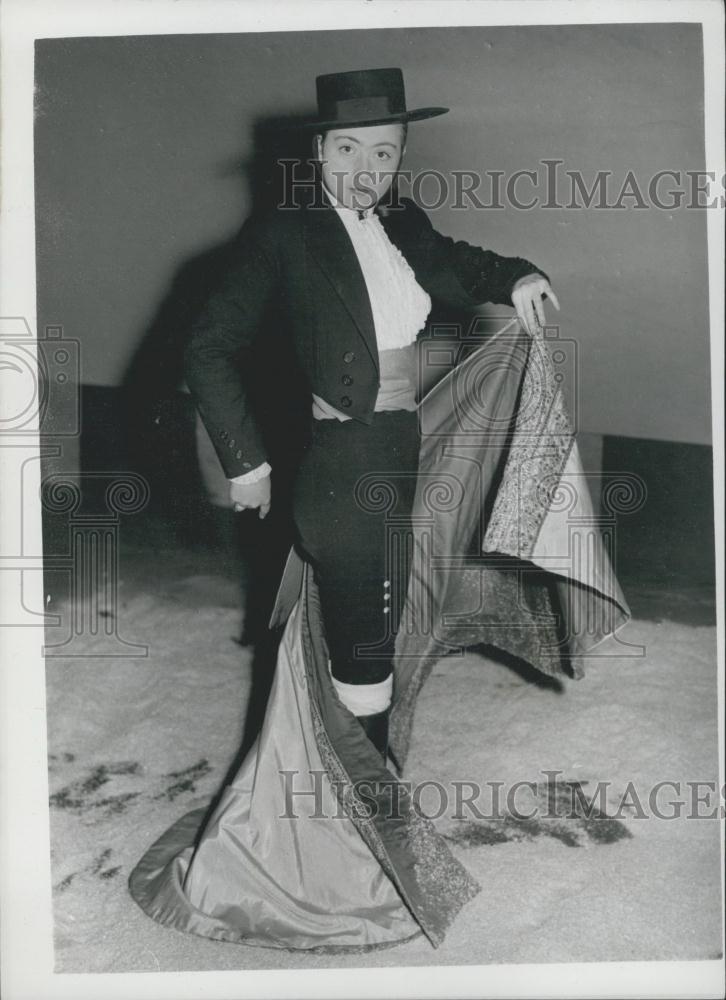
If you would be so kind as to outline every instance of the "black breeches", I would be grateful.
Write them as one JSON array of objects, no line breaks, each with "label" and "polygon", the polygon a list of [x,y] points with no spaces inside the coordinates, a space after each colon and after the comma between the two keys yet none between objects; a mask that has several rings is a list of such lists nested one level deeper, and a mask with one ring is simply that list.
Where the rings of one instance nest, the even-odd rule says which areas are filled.
[{"label": "black breeches", "polygon": [[347,683],[376,683],[391,674],[394,643],[408,582],[411,553],[410,514],[415,490],[419,448],[418,417],[416,411],[377,411],[370,426],[355,420],[342,422],[334,419],[312,420],[310,443],[304,454],[294,488],[294,516],[300,546],[314,567],[333,676]]}]

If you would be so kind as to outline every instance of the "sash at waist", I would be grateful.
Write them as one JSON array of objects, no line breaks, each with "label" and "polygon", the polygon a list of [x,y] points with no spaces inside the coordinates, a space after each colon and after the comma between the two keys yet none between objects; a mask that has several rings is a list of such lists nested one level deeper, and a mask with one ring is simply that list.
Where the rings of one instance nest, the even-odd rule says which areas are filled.
[{"label": "sash at waist", "polygon": [[[416,345],[413,343],[404,347],[379,351],[380,384],[375,404],[374,411],[394,410],[416,410]],[[312,411],[314,419],[336,419],[343,421],[353,419],[319,396],[313,393]]]}]

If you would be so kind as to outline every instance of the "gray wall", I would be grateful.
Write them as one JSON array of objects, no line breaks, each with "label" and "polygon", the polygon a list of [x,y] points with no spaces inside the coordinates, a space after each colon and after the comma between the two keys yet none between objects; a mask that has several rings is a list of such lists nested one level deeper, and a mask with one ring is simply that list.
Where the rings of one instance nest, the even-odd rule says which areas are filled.
[{"label": "gray wall", "polygon": [[[448,116],[411,126],[405,166],[478,171],[536,169],[541,158],[559,158],[591,180],[600,168],[614,171],[614,197],[629,169],[644,186],[657,169],[704,169],[700,26],[678,24],[403,30],[51,40],[38,43],[36,146],[39,324],[63,324],[65,335],[82,341],[82,382],[100,386],[118,386],[177,269],[189,258],[233,235],[250,207],[250,192],[241,166],[252,157],[253,124],[261,118],[311,110],[317,73],[371,66],[403,66],[410,105],[443,104],[453,109]],[[710,441],[705,213],[691,210],[662,211],[652,207],[644,210],[433,211],[431,217],[438,230],[505,253],[527,256],[548,272],[562,303],[562,335],[577,339],[579,349],[578,426],[588,432],[701,443]]]}]

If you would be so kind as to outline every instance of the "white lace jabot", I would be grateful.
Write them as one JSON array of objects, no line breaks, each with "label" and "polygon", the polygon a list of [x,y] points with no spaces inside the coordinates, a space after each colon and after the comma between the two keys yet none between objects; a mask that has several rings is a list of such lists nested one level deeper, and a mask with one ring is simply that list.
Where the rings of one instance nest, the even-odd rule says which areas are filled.
[{"label": "white lace jabot", "polygon": [[371,305],[378,349],[383,350],[404,347],[414,342],[418,333],[423,327],[431,309],[431,298],[417,282],[413,271],[398,249],[389,239],[378,216],[370,209],[365,211],[362,219],[356,210],[345,208],[328,192],[331,201],[350,237],[363,274]]}]

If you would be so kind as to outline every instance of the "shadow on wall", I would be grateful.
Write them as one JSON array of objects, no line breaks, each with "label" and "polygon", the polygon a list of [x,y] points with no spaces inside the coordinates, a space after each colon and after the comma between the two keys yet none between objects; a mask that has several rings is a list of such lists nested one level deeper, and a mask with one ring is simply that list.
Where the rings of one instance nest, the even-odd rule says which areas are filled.
[{"label": "shadow on wall", "polygon": [[[294,358],[293,346],[274,303],[268,308],[263,329],[241,374],[248,388],[252,408],[263,434],[274,471],[273,508],[264,522],[253,511],[235,517],[200,472],[196,409],[184,385],[183,352],[194,320],[234,252],[236,236],[187,260],[177,271],[126,372],[121,391],[122,450],[129,466],[147,479],[151,488],[150,510],[167,519],[179,543],[191,547],[232,543],[238,545],[250,568],[245,636],[251,639],[265,628],[276,586],[292,538],[291,485],[304,441],[310,402]],[[223,166],[223,173],[234,171],[249,190],[253,215],[274,206],[283,188],[285,174],[278,161],[283,156],[309,158],[309,140],[289,128],[290,120],[266,119],[256,123],[253,158]],[[87,468],[98,468],[98,457],[90,441],[81,462]],[[224,476],[214,453],[204,455],[206,468],[216,465],[220,482]]]},{"label": "shadow on wall", "polygon": [[[200,485],[195,463],[188,460],[194,454],[193,425],[194,408],[188,399],[181,399],[183,380],[183,352],[194,320],[234,252],[236,237],[205,250],[178,268],[170,287],[131,362],[123,382],[125,440],[130,454],[158,478],[170,476],[181,485],[194,481],[197,493]],[[252,404],[271,448],[278,450],[299,425],[297,405],[301,396],[292,347],[273,304],[267,314],[265,328],[275,335],[258,337],[249,366],[241,373],[247,383]],[[224,166],[224,172],[234,171],[249,190],[252,216],[262,212],[276,204],[286,175],[278,162],[281,156],[307,158],[309,142],[282,126],[279,119],[259,121],[255,128],[254,157]],[[171,448],[163,435],[170,433],[177,439],[180,411],[190,411],[192,419],[181,420],[187,429],[185,447],[180,455],[181,443]],[[163,498],[162,482],[157,483],[157,499]],[[163,496],[167,504],[171,497]]]}]

